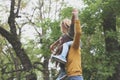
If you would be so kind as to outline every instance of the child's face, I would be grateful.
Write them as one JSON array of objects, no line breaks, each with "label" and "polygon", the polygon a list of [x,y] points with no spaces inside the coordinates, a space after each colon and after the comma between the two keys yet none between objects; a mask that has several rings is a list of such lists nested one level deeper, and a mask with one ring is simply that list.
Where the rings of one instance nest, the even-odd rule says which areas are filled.
[{"label": "child's face", "polygon": [[61,27],[61,32],[65,34],[68,32],[68,29],[66,28],[64,22]]}]

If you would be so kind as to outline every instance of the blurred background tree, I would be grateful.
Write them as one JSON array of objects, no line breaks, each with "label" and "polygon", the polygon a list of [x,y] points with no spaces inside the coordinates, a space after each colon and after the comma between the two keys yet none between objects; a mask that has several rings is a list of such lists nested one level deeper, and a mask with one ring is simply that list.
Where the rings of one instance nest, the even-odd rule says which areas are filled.
[{"label": "blurred background tree", "polygon": [[84,3],[87,5],[81,13],[81,17],[83,28],[83,34],[82,38],[83,44],[83,71],[85,79],[86,80],[120,80],[119,72],[120,68],[119,69],[120,63],[120,59],[118,58],[120,55],[120,37],[119,30],[120,32],[119,17],[120,19],[119,14],[120,10],[119,2],[118,0],[104,0],[106,1],[100,0],[84,0]]}]

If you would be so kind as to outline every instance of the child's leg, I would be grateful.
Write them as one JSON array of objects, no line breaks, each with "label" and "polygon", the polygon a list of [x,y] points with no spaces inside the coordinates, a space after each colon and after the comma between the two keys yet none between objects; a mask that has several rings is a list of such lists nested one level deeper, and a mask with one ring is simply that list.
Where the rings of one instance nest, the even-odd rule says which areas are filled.
[{"label": "child's leg", "polygon": [[71,45],[73,41],[70,41],[63,44],[63,46],[62,53],[59,55],[52,56],[54,57],[52,58],[59,62],[65,64],[67,62],[66,59],[67,54],[69,50],[69,46]]},{"label": "child's leg", "polygon": [[65,72],[65,64],[60,63],[60,67],[61,71]]},{"label": "child's leg", "polygon": [[66,76],[65,65],[61,63],[60,64],[60,69],[59,74],[56,80],[60,80],[64,79],[67,75]]}]

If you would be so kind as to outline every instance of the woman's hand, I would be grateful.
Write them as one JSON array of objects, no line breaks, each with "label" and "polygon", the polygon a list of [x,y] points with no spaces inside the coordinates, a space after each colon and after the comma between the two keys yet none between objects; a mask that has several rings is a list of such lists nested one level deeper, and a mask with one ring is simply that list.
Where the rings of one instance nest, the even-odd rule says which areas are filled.
[{"label": "woman's hand", "polygon": [[76,21],[77,19],[78,21],[78,10],[77,9],[73,9],[72,13],[74,16]]}]

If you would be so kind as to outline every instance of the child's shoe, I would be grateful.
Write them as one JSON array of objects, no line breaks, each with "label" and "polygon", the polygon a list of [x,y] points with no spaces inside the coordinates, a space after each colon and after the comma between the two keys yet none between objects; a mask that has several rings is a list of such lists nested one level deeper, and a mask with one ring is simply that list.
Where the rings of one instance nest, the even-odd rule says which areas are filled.
[{"label": "child's shoe", "polygon": [[67,62],[65,57],[60,55],[53,55],[52,58],[57,61],[64,64]]}]

